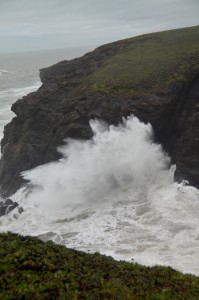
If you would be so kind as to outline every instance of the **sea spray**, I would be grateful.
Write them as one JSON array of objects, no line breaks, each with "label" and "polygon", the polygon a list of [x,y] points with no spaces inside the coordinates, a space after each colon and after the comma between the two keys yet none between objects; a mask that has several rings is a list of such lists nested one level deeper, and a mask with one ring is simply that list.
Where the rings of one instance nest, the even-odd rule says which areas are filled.
[{"label": "sea spray", "polygon": [[54,214],[54,209],[61,209],[62,213],[64,207],[66,211],[71,207],[84,206],[87,202],[91,206],[105,197],[109,197],[113,193],[120,192],[130,187],[139,190],[147,190],[147,187],[157,180],[163,170],[168,169],[169,162],[169,158],[162,150],[161,146],[152,142],[153,132],[151,125],[142,123],[136,118],[132,116],[125,120],[118,126],[109,126],[99,121],[90,121],[90,125],[93,131],[94,137],[89,141],[66,139],[66,145],[58,149],[64,157],[58,162],[54,162],[23,173],[24,178],[30,181],[31,185],[35,186],[34,192],[30,196],[31,202],[40,205],[44,204],[46,211],[50,207],[50,212]]},{"label": "sea spray", "polygon": [[59,148],[64,157],[59,161],[51,163],[23,173],[24,177],[29,180],[32,191],[27,193],[25,188],[19,190],[13,198],[24,207],[24,212],[20,215],[15,212],[1,218],[1,231],[10,231],[37,236],[44,240],[50,239],[71,248],[93,252],[97,251],[110,255],[118,259],[134,260],[144,264],[162,264],[171,266],[185,272],[189,272],[199,275],[199,238],[198,234],[199,226],[199,192],[196,188],[173,182],[174,166],[170,166],[170,161],[168,155],[164,153],[161,146],[153,142],[153,131],[151,125],[142,123],[136,118],[131,116],[118,126],[109,126],[103,122],[95,121],[90,122],[94,135],[92,140],[84,141],[67,139],[65,146]]}]

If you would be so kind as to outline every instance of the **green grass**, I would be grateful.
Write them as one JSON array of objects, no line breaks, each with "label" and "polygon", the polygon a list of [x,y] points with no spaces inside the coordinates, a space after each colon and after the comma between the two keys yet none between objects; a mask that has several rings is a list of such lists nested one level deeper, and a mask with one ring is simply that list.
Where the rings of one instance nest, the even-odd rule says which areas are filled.
[{"label": "green grass", "polygon": [[135,300],[144,299],[180,299],[195,300],[199,299],[199,278],[191,275],[184,275],[170,268],[157,266],[152,268],[124,262],[116,262],[112,258],[103,256],[98,254],[87,254],[56,245],[51,242],[44,243],[36,238],[24,237],[9,233],[10,234],[0,234],[0,299],[4,300],[9,299],[67,299],[71,300],[76,299],[91,299],[95,300],[102,299]]},{"label": "green grass", "polygon": [[125,40],[119,43],[124,45],[123,50],[104,63],[101,67],[87,78],[85,86],[91,88],[94,92],[125,94],[142,94],[166,87],[178,81],[186,81],[196,73],[199,71],[199,26],[188,28],[168,31],[145,35]]}]

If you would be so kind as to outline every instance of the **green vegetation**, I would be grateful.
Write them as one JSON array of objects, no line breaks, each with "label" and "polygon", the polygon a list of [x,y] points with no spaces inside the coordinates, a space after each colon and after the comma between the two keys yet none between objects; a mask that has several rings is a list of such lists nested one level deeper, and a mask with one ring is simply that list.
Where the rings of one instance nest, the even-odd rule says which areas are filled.
[{"label": "green vegetation", "polygon": [[167,87],[176,82],[185,80],[199,71],[199,26],[189,28],[173,30],[162,32],[144,35],[118,42],[122,46],[123,44],[122,50],[103,64],[98,70],[88,77],[85,86],[89,86],[94,92],[125,94],[144,94],[159,89]]},{"label": "green vegetation", "polygon": [[180,299],[195,300],[199,299],[199,278],[191,275],[184,275],[170,268],[158,266],[151,268],[124,262],[116,262],[112,258],[103,256],[98,254],[88,254],[68,249],[63,246],[56,245],[51,242],[44,243],[36,238],[28,237],[24,237],[9,233],[10,234],[0,234],[0,299],[4,300],[9,299],[67,299],[71,300],[76,299],[91,299],[95,300],[102,299],[135,300],[144,299]]}]

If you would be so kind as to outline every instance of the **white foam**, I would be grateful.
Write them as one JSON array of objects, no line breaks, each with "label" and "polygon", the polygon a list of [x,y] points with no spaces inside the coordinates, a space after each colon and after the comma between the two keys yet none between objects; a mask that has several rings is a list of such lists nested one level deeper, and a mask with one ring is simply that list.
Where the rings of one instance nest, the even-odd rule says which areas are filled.
[{"label": "white foam", "polygon": [[153,143],[153,134],[151,126],[141,123],[135,118],[131,117],[118,127],[109,126],[92,120],[91,125],[95,135],[92,141],[85,142],[68,140],[68,144],[60,149],[65,157],[58,162],[49,164],[24,173],[24,176],[37,186],[32,193],[27,195],[24,189],[19,191],[14,197],[24,208],[25,212],[20,215],[14,212],[0,219],[1,231],[10,231],[39,236],[43,239],[51,239],[58,243],[81,250],[93,252],[97,251],[114,257],[118,259],[132,260],[149,265],[158,264],[169,265],[181,271],[199,275],[199,222],[198,218],[199,210],[199,191],[195,188],[174,183],[173,178],[175,167],[169,167],[169,158],[162,150],[161,146]]},{"label": "white foam", "polygon": [[27,95],[27,94],[32,92],[36,90],[41,86],[41,82],[39,80],[32,85],[27,87],[15,88],[8,89],[1,91],[0,92],[0,96],[1,98],[5,97],[9,97],[11,96],[16,100],[20,97]]},{"label": "white foam", "polygon": [[41,83],[39,80],[32,85],[27,87],[15,88],[8,89],[2,90],[0,92],[0,140],[3,136],[3,130],[5,125],[9,123],[14,116],[14,114],[11,110],[11,105],[20,98],[32,92],[37,90],[41,85]]},{"label": "white foam", "polygon": [[8,71],[4,69],[0,69],[0,76],[6,75],[8,72]]},{"label": "white foam", "polygon": [[[42,190],[35,191],[31,199],[32,202],[41,204],[44,203],[45,208],[48,207],[53,211],[51,205],[63,211],[62,207],[71,207],[99,202],[102,197],[107,197],[118,190],[124,190],[130,186],[134,186],[134,189],[146,189],[153,181],[157,179],[158,174],[167,167],[169,163],[169,159],[163,152],[160,145],[155,144],[151,142],[152,132],[152,128],[150,124],[146,125],[142,123],[136,118],[131,117],[118,127],[112,126],[107,130],[107,127],[97,121],[91,121],[90,124],[94,133],[94,138],[90,141],[84,141],[67,140],[68,145],[59,149],[64,158],[58,162],[49,164],[45,166],[23,173],[25,179],[30,180],[32,184],[41,186]],[[51,176],[46,176],[46,174],[51,174]]]}]

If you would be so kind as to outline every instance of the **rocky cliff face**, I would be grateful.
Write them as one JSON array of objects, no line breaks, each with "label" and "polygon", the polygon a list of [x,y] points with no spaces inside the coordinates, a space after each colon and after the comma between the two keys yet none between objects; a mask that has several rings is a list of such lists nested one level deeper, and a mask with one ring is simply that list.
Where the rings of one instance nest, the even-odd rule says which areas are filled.
[{"label": "rocky cliff face", "polygon": [[61,62],[53,66],[40,71],[42,85],[37,92],[32,93],[14,103],[11,110],[17,115],[5,128],[4,137],[1,143],[2,157],[0,167],[1,194],[6,197],[15,192],[24,182],[20,174],[23,171],[59,158],[57,147],[63,144],[65,138],[69,137],[84,139],[90,139],[92,134],[89,125],[90,118],[100,118],[111,124],[117,124],[122,117],[133,113],[145,122],[151,122],[155,131],[156,140],[162,144],[171,156],[173,161],[178,166],[175,175],[177,180],[186,179],[199,188],[199,35],[199,27],[192,28],[184,29],[148,35],[117,42],[100,47],[94,51],[74,60]]}]

